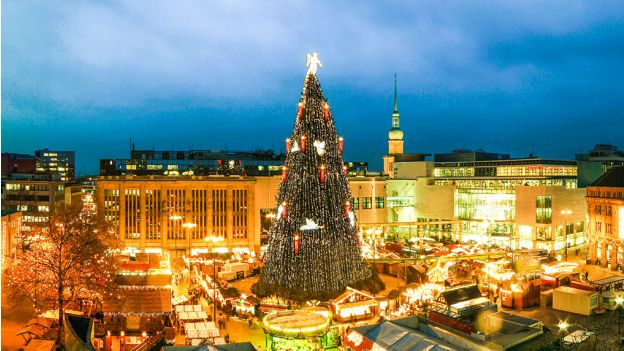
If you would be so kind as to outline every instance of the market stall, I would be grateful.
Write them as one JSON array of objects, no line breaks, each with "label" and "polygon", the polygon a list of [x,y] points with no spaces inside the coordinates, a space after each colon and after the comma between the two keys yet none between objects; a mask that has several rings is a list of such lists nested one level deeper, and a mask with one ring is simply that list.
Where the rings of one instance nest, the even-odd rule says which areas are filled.
[{"label": "market stall", "polygon": [[214,322],[210,322],[202,321],[204,322],[190,323],[185,323],[184,326],[185,335],[186,335],[187,344],[196,345],[200,344],[207,339],[213,340],[219,337],[220,333]]},{"label": "market stall", "polygon": [[185,295],[179,295],[181,296],[174,297],[172,300],[172,305],[174,306],[182,304],[189,301],[188,297]]},{"label": "market stall", "polygon": [[597,292],[578,289],[564,286],[554,289],[553,294],[553,309],[575,313],[588,316],[592,314],[595,308],[599,306],[600,302],[599,298],[600,296]]},{"label": "market stall", "polygon": [[364,320],[372,318],[379,313],[379,302],[371,295],[365,292],[348,287],[347,287],[346,291],[331,302],[332,311],[336,320],[342,322],[353,322],[359,320]]}]

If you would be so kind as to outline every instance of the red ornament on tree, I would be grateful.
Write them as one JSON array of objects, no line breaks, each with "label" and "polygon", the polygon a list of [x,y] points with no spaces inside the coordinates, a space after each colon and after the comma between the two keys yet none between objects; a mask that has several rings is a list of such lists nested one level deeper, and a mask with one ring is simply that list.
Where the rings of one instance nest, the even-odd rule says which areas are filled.
[{"label": "red ornament on tree", "polygon": [[344,166],[343,164],[342,169],[345,175],[349,174],[348,173],[348,168],[345,164]]},{"label": "red ornament on tree", "polygon": [[286,202],[283,202],[282,205],[282,218],[284,219],[286,218],[286,214],[287,208]]},{"label": "red ornament on tree", "polygon": [[289,138],[288,137],[285,141],[286,149],[286,153],[289,153],[290,151],[291,143],[291,139]]},{"label": "red ornament on tree", "polygon": [[284,165],[282,168],[282,182],[285,182],[287,174],[287,169]]},{"label": "red ornament on tree", "polygon": [[324,117],[326,123],[329,119],[329,105],[326,103],[324,103]]},{"label": "red ornament on tree", "polygon": [[299,102],[298,104],[297,117],[301,117],[303,108],[303,102]]},{"label": "red ornament on tree", "polygon": [[344,145],[344,141],[343,137],[339,137],[339,150],[341,154],[343,153]]},{"label": "red ornament on tree", "polygon": [[350,202],[348,200],[345,205],[345,212],[347,217],[349,217],[350,206]]},{"label": "red ornament on tree", "polygon": [[297,254],[299,253],[300,243],[300,235],[297,231],[294,236],[294,250],[295,254]]},{"label": "red ornament on tree", "polygon": [[306,137],[307,136],[303,135],[301,137],[301,152],[305,152],[306,144]]},{"label": "red ornament on tree", "polygon": [[320,177],[321,183],[324,183],[325,179],[326,171],[326,169],[324,165],[321,165],[320,168]]}]

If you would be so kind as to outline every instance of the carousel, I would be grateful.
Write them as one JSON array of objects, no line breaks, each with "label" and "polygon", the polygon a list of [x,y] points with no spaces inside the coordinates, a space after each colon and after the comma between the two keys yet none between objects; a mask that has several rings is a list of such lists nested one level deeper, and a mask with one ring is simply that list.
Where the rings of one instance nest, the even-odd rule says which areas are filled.
[{"label": "carousel", "polygon": [[272,351],[293,349],[302,350],[315,350],[323,347],[328,343],[327,336],[330,329],[331,321],[331,317],[327,314],[320,313],[316,311],[295,310],[274,312],[265,316],[262,323],[265,336],[265,343],[266,349]]}]

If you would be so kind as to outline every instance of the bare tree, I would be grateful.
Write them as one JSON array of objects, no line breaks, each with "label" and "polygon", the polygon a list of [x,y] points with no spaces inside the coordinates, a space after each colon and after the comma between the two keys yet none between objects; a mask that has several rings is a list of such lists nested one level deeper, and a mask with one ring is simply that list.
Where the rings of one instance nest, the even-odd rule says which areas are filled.
[{"label": "bare tree", "polygon": [[32,302],[36,310],[41,307],[54,306],[59,312],[59,321],[58,341],[60,344],[62,334],[64,311],[71,303],[76,303],[79,299],[94,302],[101,300],[104,294],[110,294],[114,288],[114,275],[117,269],[117,253],[119,242],[114,232],[101,214],[94,211],[86,211],[79,205],[59,206],[50,215],[49,220],[32,232],[33,240],[28,249],[11,264],[6,273],[10,293],[16,298],[25,298]]}]

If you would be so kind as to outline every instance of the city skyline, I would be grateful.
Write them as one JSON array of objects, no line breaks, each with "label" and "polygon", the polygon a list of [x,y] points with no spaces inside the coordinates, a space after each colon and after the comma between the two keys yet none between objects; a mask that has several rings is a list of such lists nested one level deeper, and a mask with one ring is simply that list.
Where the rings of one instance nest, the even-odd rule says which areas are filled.
[{"label": "city skyline", "polygon": [[619,83],[624,76],[620,63],[624,57],[624,7],[620,2],[578,3],[482,4],[445,5],[397,3],[346,8],[325,3],[264,7],[259,5],[188,2],[178,5],[158,1],[146,9],[139,3],[92,4],[72,1],[62,6],[5,1],[3,8],[2,152],[30,153],[41,148],[76,150],[77,174],[97,174],[99,158],[128,157],[130,137],[139,149],[273,149],[278,153],[296,117],[296,106],[306,51],[318,50],[323,65],[318,77],[327,91],[338,128],[345,136],[345,160],[369,161],[372,169],[380,169],[392,113],[393,75],[398,74],[400,123],[405,133],[405,152],[438,153],[464,147],[506,153],[518,158],[535,152],[538,156],[569,159],[601,142],[622,146],[624,88]]}]

